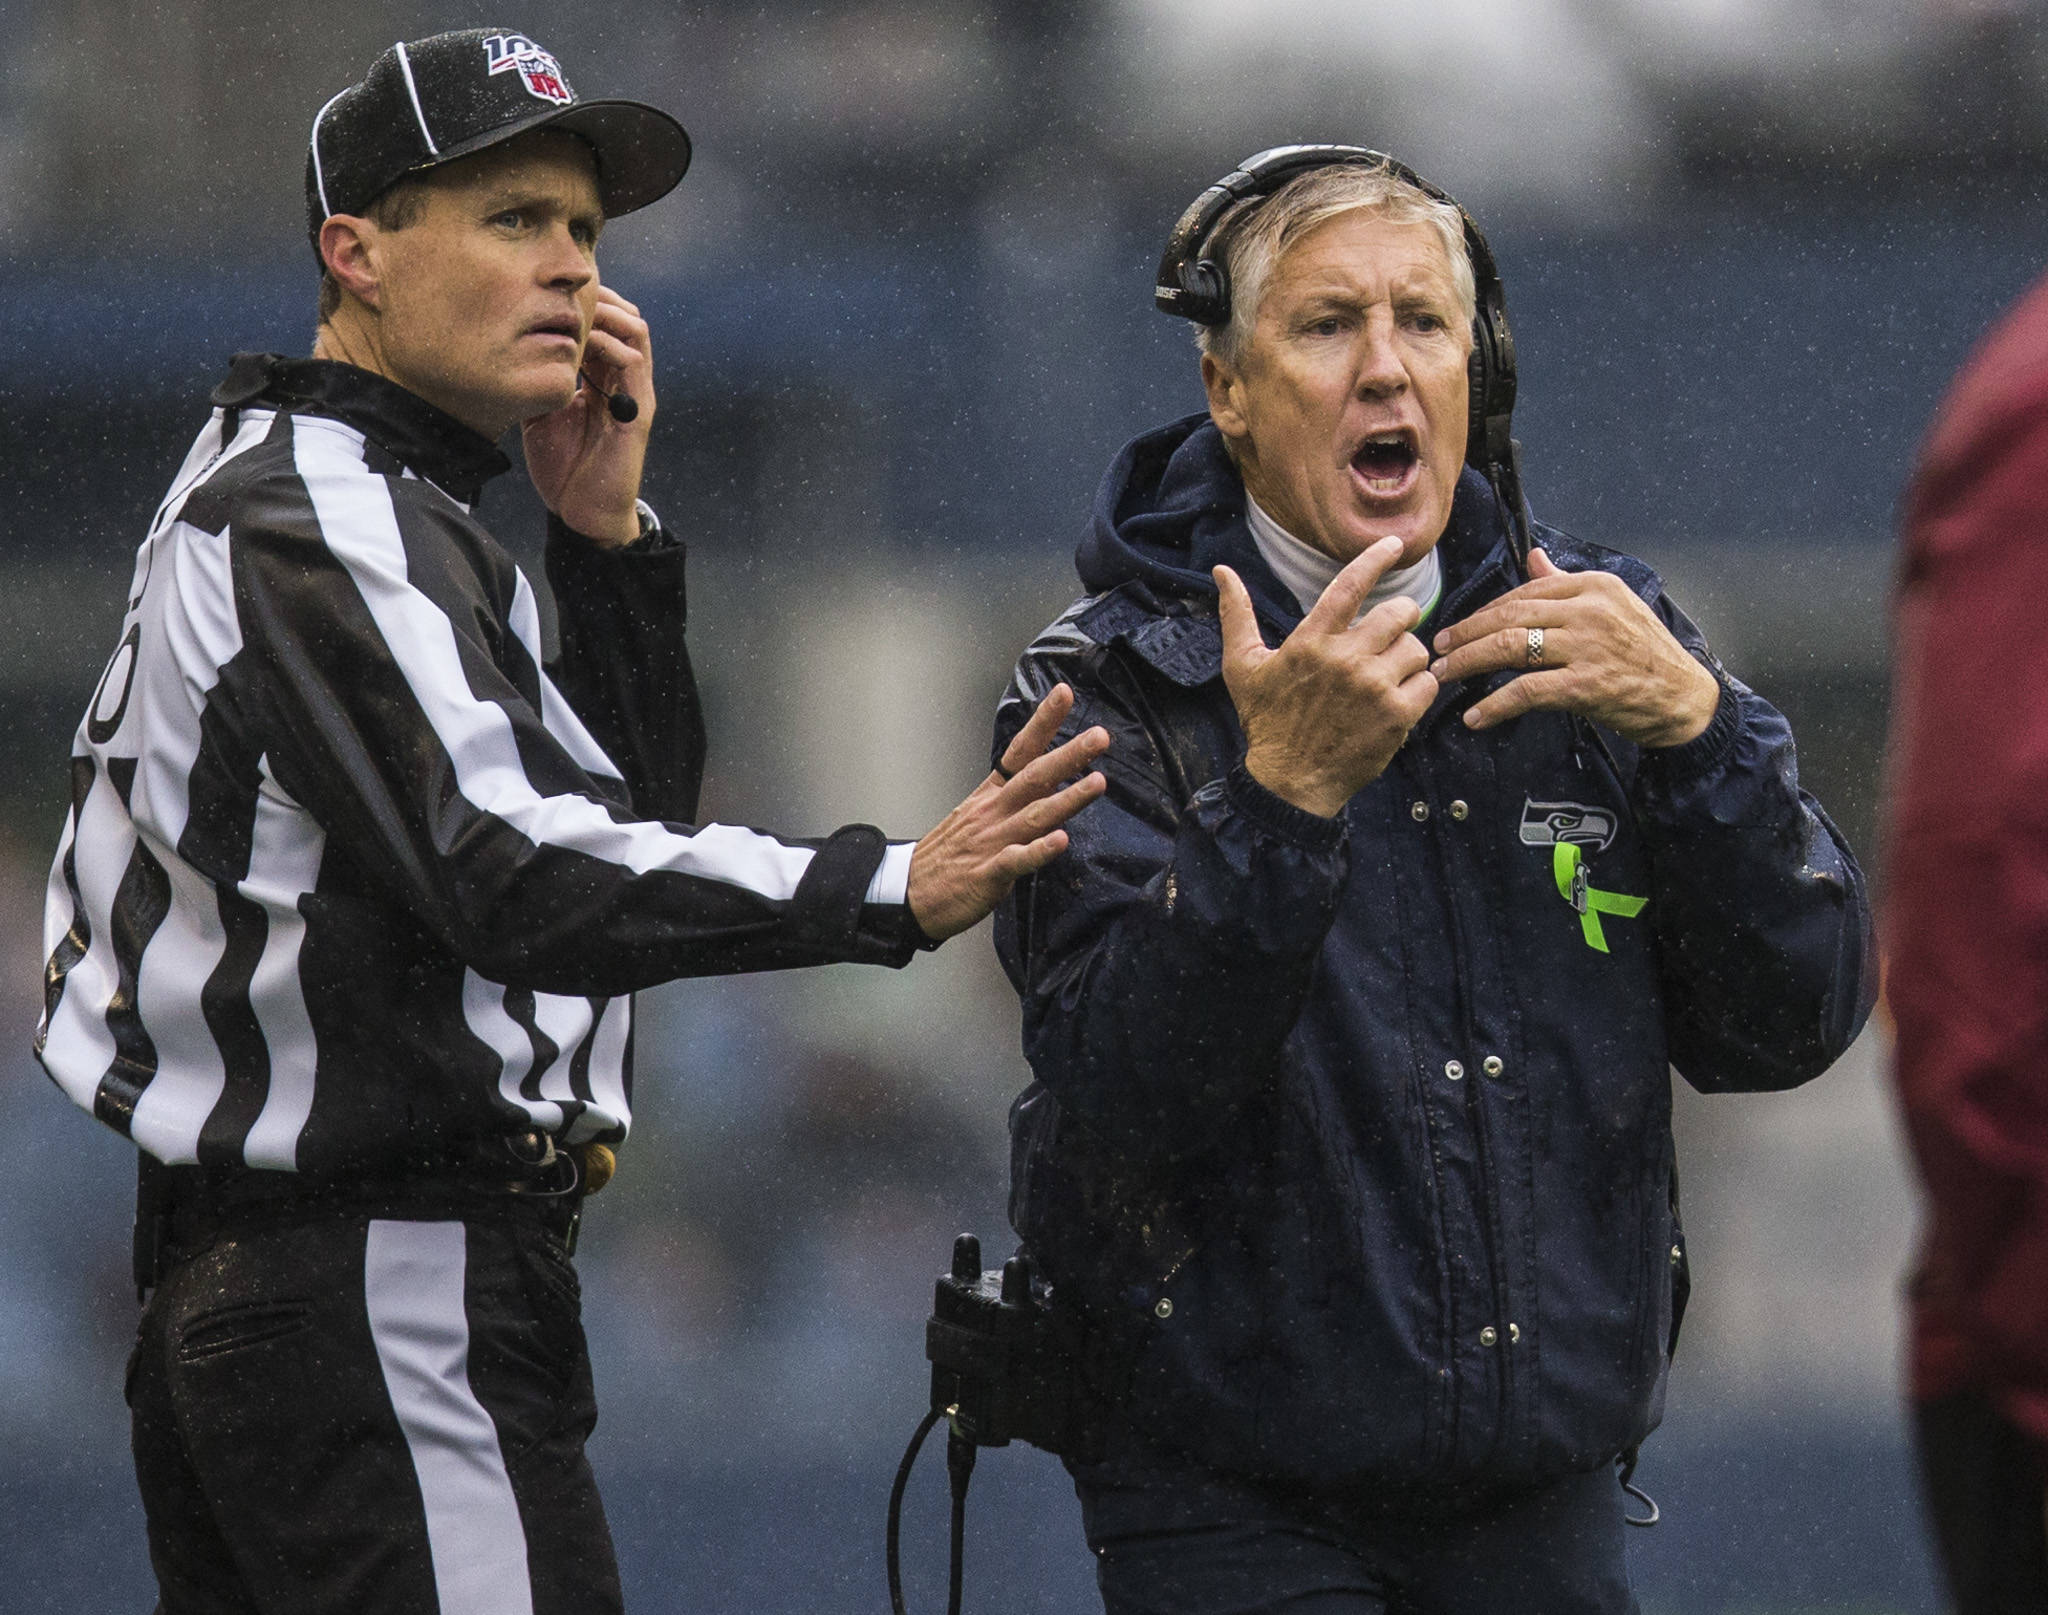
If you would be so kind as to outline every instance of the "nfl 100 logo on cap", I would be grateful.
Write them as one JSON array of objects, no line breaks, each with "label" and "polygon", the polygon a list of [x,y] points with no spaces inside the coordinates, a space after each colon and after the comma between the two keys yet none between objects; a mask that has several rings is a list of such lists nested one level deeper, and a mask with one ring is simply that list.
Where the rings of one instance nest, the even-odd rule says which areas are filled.
[{"label": "nfl 100 logo on cap", "polygon": [[564,105],[572,104],[575,98],[556,59],[526,36],[515,34],[495,34],[483,41],[490,75],[517,70],[527,91],[538,99]]}]

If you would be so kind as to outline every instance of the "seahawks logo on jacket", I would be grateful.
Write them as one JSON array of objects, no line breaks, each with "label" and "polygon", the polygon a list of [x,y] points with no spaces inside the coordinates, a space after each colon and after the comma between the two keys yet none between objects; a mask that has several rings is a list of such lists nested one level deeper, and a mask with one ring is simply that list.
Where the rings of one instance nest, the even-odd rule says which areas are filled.
[{"label": "seahawks logo on jacket", "polygon": [[1604,850],[1613,843],[1617,827],[1616,815],[1610,810],[1572,802],[1540,802],[1526,797],[1519,830],[1520,842],[1531,846],[1575,845],[1593,852]]}]

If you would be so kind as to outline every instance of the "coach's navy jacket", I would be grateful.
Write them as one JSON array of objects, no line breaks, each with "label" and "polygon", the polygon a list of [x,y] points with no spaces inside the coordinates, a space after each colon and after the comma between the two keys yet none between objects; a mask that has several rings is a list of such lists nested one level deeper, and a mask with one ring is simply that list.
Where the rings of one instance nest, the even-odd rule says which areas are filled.
[{"label": "coach's navy jacket", "polygon": [[[1302,614],[1261,560],[1244,521],[1244,492],[1214,427],[1197,416],[1135,439],[1109,470],[1077,562],[1089,593],[1027,650],[997,718],[998,754],[1048,687],[1066,679],[1079,696],[1070,726],[1107,725],[1109,794],[1071,823],[1072,851],[1020,888],[998,915],[998,948],[1023,1001],[1024,1044],[1037,1079],[1013,1108],[1012,1220],[1060,1294],[1085,1305],[1120,1349],[1114,1388],[1140,1430],[1222,1469],[1314,1484],[1521,1484],[1598,1465],[1637,1444],[1659,1419],[1680,1237],[1671,1206],[1670,1066],[1703,1091],[1788,1089],[1827,1068],[1868,1016],[1876,976],[1864,880],[1842,838],[1797,782],[1792,736],[1781,714],[1723,672],[1643,563],[1540,528],[1537,539],[1562,569],[1600,568],[1624,578],[1725,682],[1718,712],[1698,740],[1657,753],[1558,713],[1538,713],[1474,734],[1458,715],[1498,679],[1447,687],[1390,764],[1334,821],[1300,811],[1252,781],[1225,685],[1211,566],[1226,561],[1247,581],[1271,644]],[[1468,470],[1441,543],[1445,592],[1424,633],[1467,615],[1517,581],[1491,491]]]}]

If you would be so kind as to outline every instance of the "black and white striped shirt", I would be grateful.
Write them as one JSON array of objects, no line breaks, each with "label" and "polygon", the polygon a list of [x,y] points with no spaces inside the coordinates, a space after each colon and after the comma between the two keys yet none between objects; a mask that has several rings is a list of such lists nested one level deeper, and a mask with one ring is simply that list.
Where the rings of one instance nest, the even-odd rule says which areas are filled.
[{"label": "black and white striped shirt", "polygon": [[473,1140],[539,1127],[570,1143],[622,1137],[630,1119],[631,990],[673,978],[849,959],[902,964],[920,939],[904,901],[911,847],[855,826],[819,843],[715,824],[692,828],[703,736],[682,635],[683,553],[653,541],[605,552],[558,527],[550,534],[548,570],[560,610],[562,660],[545,670],[530,584],[469,511],[486,480],[508,464],[491,443],[394,384],[343,364],[240,356],[140,549],[121,639],[73,745],[72,806],[48,884],[42,1064],[71,1098],[161,1160],[320,1172],[433,1161]]}]

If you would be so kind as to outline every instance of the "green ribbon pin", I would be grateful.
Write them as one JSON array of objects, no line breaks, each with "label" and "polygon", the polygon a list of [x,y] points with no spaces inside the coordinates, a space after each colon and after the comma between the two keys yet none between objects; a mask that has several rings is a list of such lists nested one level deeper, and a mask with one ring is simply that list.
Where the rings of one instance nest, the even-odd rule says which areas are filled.
[{"label": "green ribbon pin", "polygon": [[1578,914],[1586,944],[1596,951],[1609,952],[1600,917],[1603,913],[1625,918],[1635,917],[1645,908],[1649,899],[1593,888],[1589,885],[1580,847],[1569,842],[1554,843],[1553,869],[1558,891]]}]

